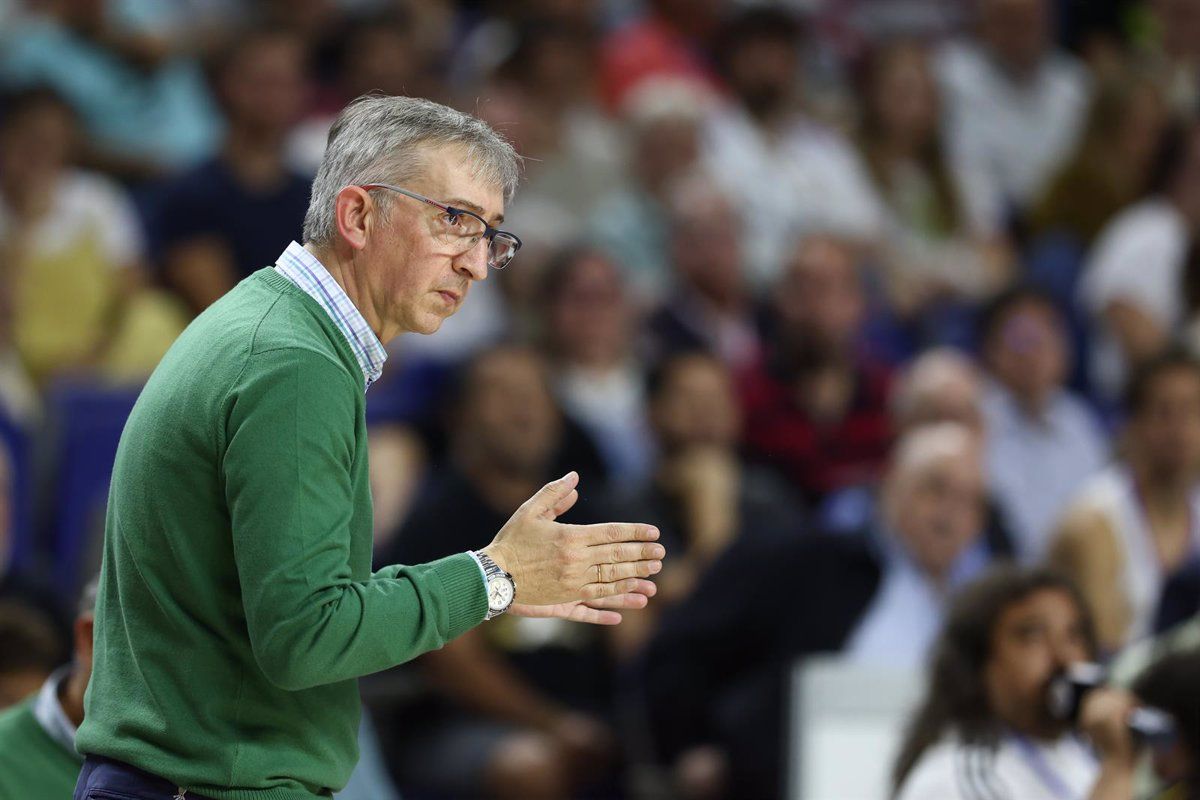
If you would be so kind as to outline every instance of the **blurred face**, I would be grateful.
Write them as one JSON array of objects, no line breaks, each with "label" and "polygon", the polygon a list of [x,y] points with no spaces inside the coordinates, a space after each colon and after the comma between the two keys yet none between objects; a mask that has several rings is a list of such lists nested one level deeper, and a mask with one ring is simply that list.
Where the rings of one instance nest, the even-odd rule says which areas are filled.
[{"label": "blurred face", "polygon": [[379,91],[391,95],[401,95],[411,90],[414,79],[418,72],[419,48],[400,31],[393,28],[384,27],[364,31],[350,44],[345,71],[345,80],[351,94],[357,96],[373,91]]},{"label": "blurred face", "polygon": [[1025,72],[1036,67],[1048,45],[1050,34],[1050,18],[1046,0],[985,0],[981,9],[981,38],[1006,68],[1015,72]]},{"label": "blurred face", "polygon": [[721,362],[702,356],[689,356],[681,359],[670,369],[657,396],[652,402],[650,413],[663,450],[669,454],[693,447],[733,448],[739,438],[740,414],[730,376]]},{"label": "blurred face", "polygon": [[742,299],[745,290],[741,258],[740,237],[736,216],[728,204],[716,198],[700,198],[694,207],[676,216],[672,228],[672,253],[676,272],[682,284],[691,288],[710,301],[720,306],[735,304]]},{"label": "blurred face", "polygon": [[10,707],[38,691],[49,674],[41,670],[31,669],[0,674],[0,711]]},{"label": "blurred face", "polygon": [[986,665],[984,678],[990,706],[996,715],[1019,732],[1041,738],[1053,738],[1064,732],[1066,724],[1054,721],[1048,710],[1046,694],[1049,681],[1058,672],[1072,663],[1091,660],[1092,655],[1087,642],[1081,611],[1069,593],[1056,589],[1043,589],[1035,592],[1005,609],[1000,615],[992,635],[990,657]]},{"label": "blurred face", "polygon": [[914,430],[922,425],[949,422],[961,424],[977,436],[983,436],[984,427],[978,383],[966,376],[945,379],[923,391],[916,392],[911,408],[903,419],[899,420],[898,427],[905,431]]},{"label": "blurred face", "polygon": [[925,572],[939,579],[945,576],[957,558],[978,536],[983,525],[984,507],[984,489],[979,456],[974,447],[963,447],[960,452],[931,457],[920,464],[894,467],[885,487],[885,503],[889,513],[893,533],[908,553]]},{"label": "blurred face", "polygon": [[932,76],[925,51],[917,46],[903,46],[893,50],[881,60],[873,85],[871,100],[883,130],[888,137],[912,144],[921,144],[929,140],[937,127],[937,89]]},{"label": "blurred face", "polygon": [[300,117],[304,107],[306,91],[304,68],[304,51],[300,40],[288,35],[277,35],[258,40],[241,49],[224,71],[221,84],[222,94],[232,123],[250,127],[258,131],[274,131],[282,136]]},{"label": "blurred face", "polygon": [[807,341],[818,348],[842,352],[852,345],[859,331],[865,308],[865,301],[854,255],[848,247],[826,240],[818,239],[805,241],[796,252],[775,292],[775,304],[785,336],[793,341]]},{"label": "blurred face", "polygon": [[486,355],[472,367],[458,427],[464,447],[493,468],[511,471],[519,475],[540,479],[558,442],[560,419],[547,384],[544,363],[532,352],[519,349],[503,349]]},{"label": "blurred face", "polygon": [[1036,404],[1044,402],[1050,394],[1061,387],[1066,377],[1067,365],[1067,346],[1058,313],[1041,302],[1022,302],[1011,309],[1001,321],[987,348],[989,365],[997,379],[1024,401]]},{"label": "blurred face", "polygon": [[750,112],[756,116],[764,116],[781,110],[795,93],[798,73],[798,52],[795,46],[787,42],[763,38],[753,39],[740,43],[730,60],[730,78],[734,91]]},{"label": "blurred face", "polygon": [[69,112],[56,104],[46,102],[29,108],[7,124],[0,134],[0,173],[6,182],[16,186],[31,186],[42,185],[56,177],[67,164],[73,147],[74,125]]},{"label": "blurred face", "polygon": [[676,119],[657,122],[638,135],[636,156],[639,179],[652,191],[656,191],[693,167],[697,160],[699,152],[699,137],[696,124],[690,120]]},{"label": "blurred face", "polygon": [[[487,248],[485,239],[464,253],[445,238],[446,215],[437,208],[397,193],[375,190],[386,195],[388,204],[381,215],[378,203],[373,203],[373,220],[362,247],[355,255],[355,265],[373,306],[386,329],[431,334],[462,305],[472,282],[488,277]],[[501,189],[479,179],[461,149],[446,147],[425,150],[423,174],[404,183],[402,187],[444,204],[476,212],[495,227],[503,220],[503,195]]]},{"label": "blurred face", "polygon": [[585,365],[608,366],[625,355],[631,335],[632,313],[626,296],[620,273],[610,261],[598,254],[585,254],[566,273],[563,284],[558,289],[549,311],[551,340],[555,348],[569,361]]},{"label": "blurred face", "polygon": [[1158,374],[1149,387],[1143,409],[1131,422],[1130,435],[1136,454],[1153,475],[1164,480],[1193,479],[1200,467],[1200,376],[1192,370],[1183,367]]}]

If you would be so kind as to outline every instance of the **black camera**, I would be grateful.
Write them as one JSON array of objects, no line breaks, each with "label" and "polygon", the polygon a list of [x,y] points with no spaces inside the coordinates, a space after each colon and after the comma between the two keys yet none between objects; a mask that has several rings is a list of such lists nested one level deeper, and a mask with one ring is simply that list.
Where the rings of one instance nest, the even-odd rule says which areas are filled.
[{"label": "black camera", "polygon": [[[1077,725],[1084,698],[1093,689],[1104,685],[1107,681],[1107,673],[1102,666],[1089,662],[1080,662],[1071,665],[1051,679],[1048,687],[1047,698],[1049,711],[1056,720],[1067,721],[1073,726]],[[1166,712],[1150,707],[1138,707],[1132,711],[1127,724],[1132,736],[1138,742],[1157,747],[1170,744],[1175,740],[1177,734],[1173,720]]]}]

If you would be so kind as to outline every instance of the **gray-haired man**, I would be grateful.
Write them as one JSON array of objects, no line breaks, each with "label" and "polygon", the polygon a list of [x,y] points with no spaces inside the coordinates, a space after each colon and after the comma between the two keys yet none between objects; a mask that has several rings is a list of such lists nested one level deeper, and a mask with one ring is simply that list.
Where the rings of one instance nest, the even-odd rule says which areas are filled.
[{"label": "gray-haired man", "polygon": [[80,800],[111,790],[136,799],[181,796],[235,800],[325,797],[343,786],[354,765],[360,705],[355,678],[405,662],[503,611],[613,625],[621,609],[643,607],[664,554],[650,525],[568,526],[553,521],[577,499],[575,473],[547,485],[520,507],[488,547],[419,566],[390,566],[371,574],[371,501],[368,483],[364,391],[379,374],[385,357],[383,343],[406,331],[433,333],[461,304],[471,284],[512,259],[520,240],[496,229],[517,182],[517,157],[510,146],[480,121],[426,100],[369,96],[349,106],[336,121],[312,193],[303,246],[291,244],[274,267],[253,274],[191,323],[150,378],[125,428],[113,473],[96,621],[94,673],[77,745],[87,757],[75,795]]}]

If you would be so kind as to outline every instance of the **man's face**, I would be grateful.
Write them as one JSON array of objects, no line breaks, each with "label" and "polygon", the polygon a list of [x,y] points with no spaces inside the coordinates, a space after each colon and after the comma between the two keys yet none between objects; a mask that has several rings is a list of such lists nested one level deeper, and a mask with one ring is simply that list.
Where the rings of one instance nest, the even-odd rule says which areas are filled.
[{"label": "man's face", "polygon": [[1081,611],[1067,591],[1048,588],[1033,593],[1005,609],[1000,615],[992,635],[990,656],[985,666],[984,680],[991,710],[1003,721],[1018,731],[1031,736],[1052,738],[1064,732],[1065,723],[1053,720],[1047,705],[1047,687],[1051,678],[1070,664],[1091,659]]},{"label": "man's face", "polygon": [[466,446],[491,466],[540,478],[557,444],[560,430],[560,418],[548,387],[545,367],[541,359],[531,352],[515,348],[498,350],[483,357],[470,368],[458,432],[464,438]]},{"label": "man's face", "polygon": [[658,394],[651,402],[651,417],[663,448],[668,454],[692,447],[709,446],[732,448],[737,442],[740,425],[740,416],[731,379],[726,369],[720,362],[705,356],[690,356],[681,359],[669,371]]},{"label": "man's face", "polygon": [[730,60],[730,80],[736,93],[752,114],[760,116],[776,112],[784,107],[796,89],[798,70],[798,48],[785,41],[765,38],[754,38],[738,44]]},{"label": "man's face", "polygon": [[233,59],[222,76],[221,89],[231,117],[235,122],[249,126],[258,131],[269,131],[283,136],[302,114],[305,101],[304,51],[300,41],[289,35],[279,35],[263,39],[246,48]]},{"label": "man's face", "polygon": [[566,360],[588,364],[607,364],[618,358],[626,351],[632,332],[632,309],[625,292],[621,275],[616,266],[600,255],[588,254],[581,257],[565,272],[562,285],[557,288],[549,311],[550,337]]},{"label": "man's face", "polygon": [[25,185],[40,185],[57,175],[66,165],[72,151],[74,124],[68,110],[56,104],[41,103],[24,111],[15,119],[9,121],[0,135],[0,171],[10,180]]},{"label": "man's face", "polygon": [[1016,72],[1027,72],[1038,64],[1050,41],[1050,14],[1046,0],[984,0],[981,13],[981,38],[1005,67]]},{"label": "man's face", "polygon": [[937,577],[944,577],[957,559],[980,534],[984,516],[984,488],[978,452],[974,446],[964,446],[960,452],[929,457],[924,463],[894,467],[885,488],[893,532],[907,552],[925,572]]},{"label": "man's face", "polygon": [[1149,387],[1143,408],[1132,421],[1131,432],[1136,449],[1153,473],[1164,479],[1172,479],[1184,474],[1194,475],[1200,467],[1200,376],[1193,370],[1182,367],[1157,374]]},{"label": "man's face", "polygon": [[701,199],[694,207],[676,215],[672,223],[672,253],[675,269],[682,282],[713,302],[724,304],[739,300],[744,292],[744,276],[742,268],[739,231],[733,209],[719,197]]},{"label": "man's face", "polygon": [[849,248],[828,240],[816,239],[802,243],[788,265],[775,293],[775,303],[786,338],[805,341],[815,348],[840,352],[851,346],[858,333],[865,309],[865,300],[854,255]]},{"label": "man's face", "polygon": [[[445,237],[445,214],[433,206],[394,192],[388,192],[388,206],[379,223],[369,233],[366,245],[355,259],[365,278],[370,301],[381,318],[382,327],[398,326],[400,331],[431,334],[462,305],[472,282],[487,278],[487,241],[482,239],[466,253]],[[500,188],[478,178],[462,150],[454,147],[428,148],[423,152],[425,168],[419,177],[406,181],[403,187],[446,205],[473,211],[495,227],[503,220],[503,195]]]},{"label": "man's face", "polygon": [[1020,398],[1039,403],[1061,386],[1065,380],[1067,367],[1067,347],[1061,323],[1057,313],[1040,302],[1027,302],[1018,305],[1006,314],[988,347],[988,360],[996,378]]}]

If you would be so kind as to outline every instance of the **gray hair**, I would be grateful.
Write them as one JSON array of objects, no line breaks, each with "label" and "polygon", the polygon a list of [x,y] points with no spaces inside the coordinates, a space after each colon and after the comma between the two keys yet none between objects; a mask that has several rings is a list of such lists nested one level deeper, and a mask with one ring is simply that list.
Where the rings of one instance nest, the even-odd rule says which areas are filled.
[{"label": "gray hair", "polygon": [[81,616],[94,614],[98,594],[99,584],[99,575],[96,575],[88,582],[82,590],[77,608],[77,615]]},{"label": "gray hair", "polygon": [[[338,193],[347,186],[376,182],[405,182],[420,173],[422,148],[450,145],[461,146],[480,178],[501,188],[506,202],[511,201],[519,179],[519,157],[511,144],[483,121],[473,116],[425,99],[374,94],[360,97],[347,106],[333,122],[322,161],[312,185],[309,205],[304,222],[304,241],[322,245],[332,242],[336,231],[335,200]],[[390,198],[382,196],[378,199],[385,208]]]}]

